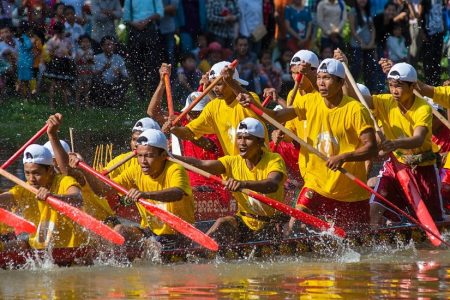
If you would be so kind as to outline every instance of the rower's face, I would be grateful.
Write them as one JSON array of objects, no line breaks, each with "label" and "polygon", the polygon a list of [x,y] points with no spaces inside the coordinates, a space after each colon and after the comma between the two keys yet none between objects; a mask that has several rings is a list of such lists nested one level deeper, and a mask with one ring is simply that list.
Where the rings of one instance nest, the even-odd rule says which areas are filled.
[{"label": "rower's face", "polygon": [[156,177],[156,176],[164,165],[166,160],[166,152],[159,148],[147,145],[143,146],[144,145],[137,145],[137,156],[138,162],[144,174],[152,177]]},{"label": "rower's face", "polygon": [[248,134],[238,133],[237,136],[237,143],[239,150],[240,156],[245,159],[251,158],[252,157],[258,154],[261,148],[261,139],[258,138],[254,136]]},{"label": "rower's face", "polygon": [[322,97],[327,98],[332,97],[339,93],[342,88],[344,81],[336,76],[328,74],[328,73],[321,72],[317,74],[317,83],[319,91]]},{"label": "rower's face", "polygon": [[222,80],[221,80],[214,86],[213,90],[216,96],[220,98],[228,98],[233,96],[234,94],[232,89]]},{"label": "rower's face", "polygon": [[414,85],[403,81],[396,80],[390,79],[388,82],[389,89],[391,94],[396,101],[401,102],[406,102],[413,95],[413,91]]},{"label": "rower's face", "polygon": [[48,166],[48,167],[43,165],[32,163],[25,163],[24,166],[24,171],[27,182],[34,187],[37,188],[48,186],[52,179],[53,175],[53,168],[52,166]]},{"label": "rower's face", "polygon": [[130,143],[130,147],[132,151],[136,149],[137,144],[137,140],[142,132],[143,131],[134,131],[132,134]]}]

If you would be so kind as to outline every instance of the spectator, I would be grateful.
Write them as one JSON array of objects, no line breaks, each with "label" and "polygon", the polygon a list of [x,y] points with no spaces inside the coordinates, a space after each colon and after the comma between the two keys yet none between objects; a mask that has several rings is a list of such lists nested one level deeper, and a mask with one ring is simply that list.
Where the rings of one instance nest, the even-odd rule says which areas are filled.
[{"label": "spectator", "polygon": [[295,53],[301,49],[310,49],[311,44],[312,24],[312,16],[309,8],[304,6],[304,0],[294,0],[291,5],[287,5],[285,12],[285,24],[287,32],[288,43],[287,44],[290,49]]},{"label": "spectator", "polygon": [[0,27],[5,26],[3,25],[12,26],[12,15],[13,11],[16,7],[15,2],[14,0],[0,0]]},{"label": "spectator", "polygon": [[342,32],[343,28],[347,19],[347,14],[345,4],[343,0],[322,0],[317,7],[317,22],[322,31],[321,42],[321,46],[324,47],[331,45],[333,49],[338,48],[342,48],[342,41],[343,43]]},{"label": "spectator", "polygon": [[163,0],[164,10],[164,17],[161,18],[160,23],[160,29],[162,37],[162,45],[165,53],[164,60],[170,64],[175,66],[175,39],[174,35],[177,28],[175,16],[177,12],[179,4],[179,0]]},{"label": "spectator", "polygon": [[90,106],[90,101],[89,96],[92,85],[92,79],[94,63],[94,51],[93,51],[90,37],[87,35],[80,36],[78,41],[79,45],[78,49],[76,51],[75,61],[77,66],[76,95],[76,106],[77,108]]},{"label": "spectator", "polygon": [[290,63],[291,59],[294,54],[294,52],[288,48],[287,48],[282,51],[282,52],[281,56],[276,60],[274,64],[277,69],[281,70],[281,80],[282,80],[280,92],[280,97],[285,98],[292,87],[293,81],[290,70]]},{"label": "spectator", "polygon": [[47,31],[47,37],[51,37],[54,36],[54,28],[55,24],[59,22],[63,24],[65,24],[65,20],[64,13],[65,6],[64,3],[56,3],[54,7],[54,16],[55,17],[51,18]]},{"label": "spectator", "polygon": [[414,10],[412,6],[408,1],[400,0],[394,0],[394,4],[396,4],[396,15],[393,20],[394,20],[394,23],[399,24],[402,28],[402,33],[405,38],[407,47],[411,44],[411,37],[409,31],[409,20],[414,17]]},{"label": "spectator", "polygon": [[68,103],[68,98],[70,94],[70,83],[74,80],[75,74],[75,67],[72,58],[72,43],[70,38],[65,35],[65,28],[63,23],[58,22],[53,25],[54,36],[46,42],[46,49],[50,57],[50,61],[47,63],[45,73],[44,71],[44,76],[50,79],[51,82],[49,92],[49,106],[51,110],[55,110],[55,92],[58,88],[62,93],[64,102],[67,107]]},{"label": "spectator", "polygon": [[392,35],[388,37],[387,42],[387,46],[389,57],[394,63],[402,62],[406,62],[408,57],[408,50],[406,46],[406,42],[405,38],[402,34],[402,29],[403,27],[399,24],[394,24],[393,31]]},{"label": "spectator", "polygon": [[184,53],[191,51],[193,51],[196,43],[198,44],[198,38],[206,29],[206,0],[183,0],[180,4],[179,14],[178,16],[180,28],[181,48],[181,52]]},{"label": "spectator", "polygon": [[333,50],[331,46],[327,46],[325,47],[321,47],[320,52],[320,59],[323,60],[327,58],[333,58]]},{"label": "spectator", "polygon": [[3,62],[2,67],[3,71],[4,83],[5,87],[9,90],[14,90],[17,76],[16,68],[17,58],[17,40],[13,36],[11,27],[8,25],[4,25],[0,29],[0,57]]},{"label": "spectator", "polygon": [[370,2],[367,0],[356,0],[356,4],[354,8],[351,9],[349,17],[351,33],[351,37],[350,46],[351,46],[350,65],[351,72],[357,81],[361,75],[363,75],[365,83],[371,91],[376,90],[376,83],[373,79],[376,74],[377,63],[375,45],[375,31],[373,22],[370,13]]},{"label": "spectator", "polygon": [[262,31],[267,28],[264,27],[263,12],[263,0],[238,0],[239,8],[241,17],[239,23],[239,34],[248,38],[251,43],[251,48],[253,52],[259,53],[261,48],[261,44],[260,40],[256,41],[252,40],[253,34],[257,31]]},{"label": "spectator", "polygon": [[208,48],[205,49],[201,51],[200,52],[199,56],[201,60],[199,64],[199,68],[202,73],[205,73],[209,71],[213,65],[223,60],[227,57],[225,48],[223,49],[221,44],[217,42],[213,42],[208,45]]},{"label": "spectator", "polygon": [[234,53],[229,60],[230,62],[236,59],[240,62],[237,66],[237,71],[239,72],[240,78],[248,82],[247,90],[255,91],[255,76],[257,73],[257,57],[255,53],[250,51],[249,46],[249,40],[247,37],[239,36],[235,42]]},{"label": "spectator", "polygon": [[383,10],[385,5],[388,1],[389,0],[370,0],[371,8],[371,15],[374,16],[380,13],[382,13]]},{"label": "spectator", "polygon": [[138,97],[143,101],[148,99],[151,91],[155,90],[159,82],[158,67],[161,63],[161,50],[160,33],[158,27],[158,22],[164,14],[164,10],[162,0],[125,0],[123,19],[129,26],[129,34],[128,44],[130,73],[131,73]]},{"label": "spectator", "polygon": [[72,48],[75,49],[74,53],[75,55],[75,52],[78,47],[78,38],[84,34],[84,30],[82,26],[80,24],[76,23],[75,14],[75,10],[73,6],[67,5],[64,9],[64,16],[66,21],[65,24],[65,28],[66,36],[70,37],[72,44]]},{"label": "spectator", "polygon": [[31,94],[30,82],[32,78],[33,58],[33,50],[32,52],[33,45],[30,36],[29,27],[28,23],[23,21],[20,25],[18,29],[17,50],[18,48],[17,71],[17,77],[19,82],[18,89],[19,91],[26,100],[24,101],[30,100]]},{"label": "spectator", "polygon": [[[176,95],[175,99],[185,99],[188,95],[197,90],[198,83],[202,77],[201,71],[196,67],[196,63],[195,56],[191,53],[186,53],[182,55],[181,62],[181,66],[177,70],[177,82],[175,86],[174,92]],[[184,103],[176,102],[176,110],[180,111]]]},{"label": "spectator", "polygon": [[441,71],[440,62],[442,57],[443,37],[444,28],[443,19],[443,12],[442,1],[436,0],[422,0],[419,5],[419,14],[425,36],[422,46],[422,53],[425,81],[429,85],[437,86],[440,82],[440,77]]},{"label": "spectator", "polygon": [[238,30],[240,14],[239,8],[236,0],[215,0],[213,1],[207,1],[206,6],[206,12],[208,25],[208,29],[210,34],[210,39],[218,42],[222,45],[226,47],[232,47],[234,39],[238,36]]},{"label": "spectator", "polygon": [[122,8],[120,5],[119,0],[92,0],[91,6],[92,16],[92,30],[91,37],[95,42],[99,43],[103,37],[107,35],[112,36],[116,36],[115,26],[114,22],[122,17]]},{"label": "spectator", "polygon": [[41,39],[45,39],[46,25],[46,18],[50,16],[50,11],[44,0],[27,0],[23,1],[21,5],[18,10],[18,14],[25,17],[28,21],[31,28]]},{"label": "spectator", "polygon": [[93,73],[95,76],[93,82],[93,87],[92,89],[93,95],[92,99],[95,99],[97,105],[102,106],[119,107],[123,102],[128,85],[128,73],[126,68],[124,59],[119,55],[114,53],[116,49],[116,42],[113,36],[106,36],[102,38],[100,45],[103,53],[94,56],[94,66]]},{"label": "spectator", "polygon": [[33,45],[32,53],[33,51],[33,71],[31,83],[31,93],[32,95],[36,94],[40,85],[40,71],[39,69],[41,64],[43,51],[43,42],[41,38],[41,37],[35,32],[39,30],[34,28],[31,36],[31,40]]},{"label": "spectator", "polygon": [[273,63],[271,57],[272,53],[268,50],[263,50],[260,58],[260,62],[258,66],[258,70],[260,82],[261,89],[263,90],[266,88],[274,88],[278,94],[281,87],[281,70],[276,67]]},{"label": "spectator", "polygon": [[80,24],[84,24],[83,17],[83,7],[85,0],[64,0],[60,2],[62,2],[67,6],[71,6],[73,7],[75,11],[75,15],[78,23]]},{"label": "spectator", "polygon": [[263,23],[267,30],[267,34],[264,37],[262,41],[262,49],[266,49],[272,46],[274,40],[276,27],[275,8],[274,0],[263,0]]},{"label": "spectator", "polygon": [[[203,57],[208,50],[208,42],[206,34],[202,33],[199,33],[197,37],[197,47],[194,49],[190,50],[191,54],[192,52],[196,58],[196,62],[200,62],[201,58],[200,59],[201,54]],[[186,49],[183,45],[181,48],[181,50]],[[190,52],[188,51],[187,51],[183,53]],[[191,47],[193,46],[188,46]]]}]

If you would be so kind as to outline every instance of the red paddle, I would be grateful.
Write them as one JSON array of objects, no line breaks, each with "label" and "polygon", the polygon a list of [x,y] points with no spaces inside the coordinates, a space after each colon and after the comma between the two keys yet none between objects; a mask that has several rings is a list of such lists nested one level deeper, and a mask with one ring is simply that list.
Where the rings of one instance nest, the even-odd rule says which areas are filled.
[{"label": "red paddle", "polygon": [[271,98],[270,94],[269,96],[267,96],[264,100],[261,105],[264,107],[270,102]]},{"label": "red paddle", "polygon": [[[176,125],[180,120],[194,108],[197,104],[199,102],[209,93],[220,80],[222,80],[222,76],[218,75],[210,85],[203,90],[202,94],[197,97],[185,110],[172,121],[172,125]],[[228,66],[233,69],[237,66],[238,62],[239,61],[235,60]]]},{"label": "red paddle", "polygon": [[27,233],[35,233],[36,231],[36,226],[32,223],[31,222],[16,215],[11,212],[4,209],[0,208],[0,222],[14,228],[15,230],[16,235],[17,235],[24,232]]},{"label": "red paddle", "polygon": [[[124,238],[118,233],[106,225],[102,222],[96,219],[82,211],[64,202],[53,196],[48,196],[45,201],[55,210],[69,218],[73,221],[97,234],[102,237],[116,244],[121,245],[124,243]],[[21,186],[32,193],[37,194],[38,190],[32,186],[11,174],[4,170],[0,168],[0,174],[6,178]]]},{"label": "red paddle", "polygon": [[[431,234],[445,244],[450,247],[450,244],[444,241],[438,232],[433,231],[419,222],[414,218],[406,213],[384,197],[380,194],[368,186],[358,178],[353,175],[343,168],[339,168],[339,171],[345,175],[351,180],[361,187],[373,194],[384,202],[400,214],[404,216],[420,228],[426,232]],[[255,104],[250,104],[249,108],[257,114],[289,136],[303,147],[320,158],[325,161],[328,159],[325,155],[312,146],[301,139],[274,119],[265,113],[259,108],[254,105]]]},{"label": "red paddle", "polygon": [[164,74],[164,81],[165,85],[166,93],[168,108],[169,116],[173,116],[174,115],[174,111],[172,95],[171,87],[170,83],[170,79],[168,75],[169,74]]},{"label": "red paddle", "polygon": [[[297,219],[304,223],[323,230],[327,230],[333,228],[336,235],[341,237],[345,237],[346,235],[345,231],[341,228],[337,227],[336,226],[332,227],[329,223],[315,217],[300,210],[291,207],[287,205],[268,197],[245,188],[239,191],[273,208]],[[187,169],[219,183],[225,184],[224,180],[217,176],[211,174],[207,172],[189,164],[174,158],[169,157],[168,160],[172,161],[181,165]]]},{"label": "red paddle", "polygon": [[[217,251],[219,247],[217,243],[210,237],[206,235],[202,232],[187,222],[177,216],[158,207],[148,202],[143,199],[139,199],[139,203],[144,206],[147,210],[160,219],[182,234],[208,249],[215,251]],[[84,162],[81,161],[77,163],[80,168],[91,174],[100,180],[109,185],[119,192],[125,195],[128,193],[128,190],[106,177],[99,173]]]},{"label": "red paddle", "polygon": [[0,166],[1,169],[5,169],[9,167],[25,150],[28,146],[32,144],[40,137],[47,132],[48,124],[47,124],[42,128],[19,149],[17,150],[15,154],[10,157],[7,161]]}]

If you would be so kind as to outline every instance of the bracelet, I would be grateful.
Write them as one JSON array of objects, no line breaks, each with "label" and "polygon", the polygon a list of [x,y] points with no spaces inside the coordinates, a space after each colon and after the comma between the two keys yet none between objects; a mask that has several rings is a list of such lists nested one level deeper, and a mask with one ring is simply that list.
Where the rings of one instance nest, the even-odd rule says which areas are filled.
[{"label": "bracelet", "polygon": [[121,196],[119,199],[119,203],[124,206],[127,207],[127,206],[131,206],[133,204],[133,200],[128,198],[125,196]]}]

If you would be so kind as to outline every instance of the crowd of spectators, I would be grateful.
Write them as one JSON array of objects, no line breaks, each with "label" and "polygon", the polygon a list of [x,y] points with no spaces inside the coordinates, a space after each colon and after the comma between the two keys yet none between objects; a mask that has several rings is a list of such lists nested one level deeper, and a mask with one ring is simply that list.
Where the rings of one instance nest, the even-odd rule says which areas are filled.
[{"label": "crowd of spectators", "polygon": [[275,88],[283,97],[292,86],[289,62],[294,53],[301,49],[313,50],[322,58],[330,57],[335,48],[343,48],[350,60],[350,68],[355,78],[367,85],[373,93],[385,90],[385,79],[377,63],[381,57],[387,57],[396,62],[407,61],[422,70],[425,82],[434,85],[439,84],[443,73],[440,63],[443,56],[449,54],[448,33],[450,18],[450,1],[430,0],[197,0],[0,0],[0,102],[18,93],[26,102],[48,91],[49,106],[53,109],[58,95],[66,105],[74,104],[79,107],[104,106],[120,107],[129,88],[134,90],[134,95],[141,100],[147,100],[159,82],[158,69],[161,62],[169,62],[174,70],[171,80],[175,99],[181,107],[185,97],[196,88],[201,77],[217,61],[238,59],[240,77],[249,82],[249,89],[259,94],[267,87]]}]

